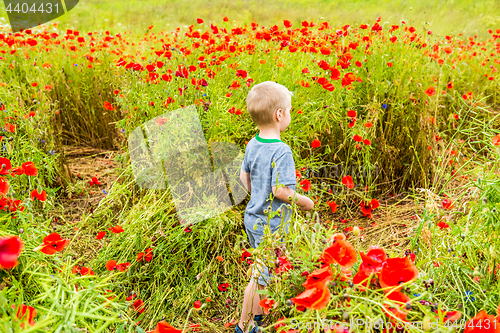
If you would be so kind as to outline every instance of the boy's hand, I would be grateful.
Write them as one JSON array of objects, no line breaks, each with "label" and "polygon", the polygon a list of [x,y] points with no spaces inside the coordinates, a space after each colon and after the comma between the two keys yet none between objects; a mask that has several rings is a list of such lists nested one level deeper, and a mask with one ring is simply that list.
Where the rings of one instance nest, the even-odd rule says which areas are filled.
[{"label": "boy's hand", "polygon": [[300,207],[301,210],[305,211],[309,211],[313,209],[314,207],[314,202],[309,198],[304,196],[304,197],[307,201],[307,203],[303,206]]}]

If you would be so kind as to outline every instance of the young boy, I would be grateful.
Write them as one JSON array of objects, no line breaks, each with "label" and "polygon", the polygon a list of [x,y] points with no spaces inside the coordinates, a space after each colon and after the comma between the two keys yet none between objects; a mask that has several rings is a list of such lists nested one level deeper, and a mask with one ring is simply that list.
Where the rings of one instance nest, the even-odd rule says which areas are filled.
[{"label": "young boy", "polygon": [[[281,225],[281,215],[285,214],[284,228],[283,232],[288,233],[288,224],[291,214],[282,205],[291,203],[289,197],[298,197],[297,205],[303,210],[312,210],[314,206],[313,200],[295,193],[296,178],[294,161],[290,147],[280,140],[280,133],[286,130],[291,121],[291,98],[293,94],[284,86],[271,81],[267,81],[254,86],[248,94],[247,99],[247,109],[253,121],[261,132],[250,140],[247,145],[240,175],[240,179],[252,196],[245,210],[244,222],[246,231],[252,248],[256,249],[262,241],[264,230],[267,220],[264,210],[269,213],[281,209],[282,213],[275,216],[268,222],[272,233],[279,229]],[[249,327],[253,327],[250,333],[257,332],[258,323],[262,325],[263,311],[259,305],[260,297],[255,291],[265,289],[271,277],[269,269],[260,263],[255,263],[252,272],[252,278],[245,291],[241,318],[235,329],[235,333],[249,333]],[[269,211],[271,191],[274,196],[271,210]],[[277,188],[277,182],[281,185],[286,185]]]}]

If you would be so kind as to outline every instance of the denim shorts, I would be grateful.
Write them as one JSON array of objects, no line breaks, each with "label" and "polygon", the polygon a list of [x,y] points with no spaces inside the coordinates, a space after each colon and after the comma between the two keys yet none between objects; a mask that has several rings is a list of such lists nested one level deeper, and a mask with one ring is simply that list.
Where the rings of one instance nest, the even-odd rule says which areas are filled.
[{"label": "denim shorts", "polygon": [[[263,286],[265,286],[269,284],[272,277],[271,269],[259,261],[254,261],[252,268],[252,279],[256,282]],[[249,240],[250,244],[252,248],[256,249],[262,241],[263,235],[255,231],[249,229],[245,227]],[[281,240],[284,242],[284,239]]]},{"label": "denim shorts", "polygon": [[[252,265],[252,280],[256,282],[262,286],[268,285],[273,275],[269,272],[269,267],[267,267],[260,262],[253,261],[255,262]],[[262,240],[263,235],[256,232],[245,227],[245,231],[247,232],[249,242],[251,247],[255,249],[257,248]]]}]

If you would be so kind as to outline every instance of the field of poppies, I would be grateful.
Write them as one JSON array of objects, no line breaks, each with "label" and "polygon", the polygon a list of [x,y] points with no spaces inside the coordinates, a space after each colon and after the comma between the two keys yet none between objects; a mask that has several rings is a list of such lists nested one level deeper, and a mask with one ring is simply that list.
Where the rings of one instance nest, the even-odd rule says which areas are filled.
[{"label": "field of poppies", "polygon": [[[262,293],[262,307],[266,315],[264,332],[500,332],[500,104],[498,72],[500,65],[500,29],[487,29],[486,38],[461,35],[436,36],[431,30],[400,21],[384,22],[380,16],[365,24],[334,26],[324,19],[299,21],[283,20],[267,26],[236,21],[224,16],[216,22],[199,18],[188,27],[165,28],[152,25],[141,34],[116,29],[89,31],[59,28],[56,22],[13,34],[6,26],[0,30],[0,110],[4,123],[0,151],[0,332],[232,332],[239,321],[244,291],[252,263],[259,259],[275,270],[274,284]],[[283,247],[267,227],[260,248],[250,248],[243,224],[243,213],[249,198],[218,215],[190,225],[179,221],[170,189],[146,189],[137,182],[128,142],[133,131],[152,119],[161,128],[188,107],[195,107],[204,136],[212,151],[217,142],[232,142],[244,151],[247,142],[259,132],[246,110],[245,96],[255,84],[269,80],[279,82],[293,92],[291,125],[280,138],[293,149],[298,192],[315,200],[315,211],[306,214],[292,204],[291,226]],[[109,172],[98,174],[96,161],[79,174],[72,170],[70,153],[77,147],[93,147],[103,162],[114,165]],[[82,207],[77,216],[66,211]]]}]

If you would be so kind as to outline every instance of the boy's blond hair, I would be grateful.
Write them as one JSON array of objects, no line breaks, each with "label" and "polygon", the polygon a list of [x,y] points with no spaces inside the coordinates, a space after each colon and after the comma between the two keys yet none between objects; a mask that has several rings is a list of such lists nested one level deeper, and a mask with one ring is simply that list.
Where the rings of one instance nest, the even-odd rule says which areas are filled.
[{"label": "boy's blond hair", "polygon": [[248,94],[246,99],[247,105],[247,109],[252,119],[257,126],[263,126],[272,124],[274,112],[278,109],[286,110],[288,106],[288,100],[293,94],[284,86],[272,81],[265,81],[253,87]]}]

